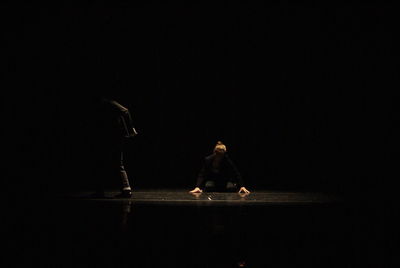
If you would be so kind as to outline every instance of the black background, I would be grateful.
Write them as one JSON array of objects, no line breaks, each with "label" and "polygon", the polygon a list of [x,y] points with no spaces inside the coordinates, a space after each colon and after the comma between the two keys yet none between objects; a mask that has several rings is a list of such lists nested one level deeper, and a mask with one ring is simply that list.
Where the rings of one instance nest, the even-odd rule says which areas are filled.
[{"label": "black background", "polygon": [[[263,4],[253,4],[242,1],[230,1],[226,3],[197,4],[148,1],[141,3],[115,1],[111,3],[102,2],[60,3],[56,5],[22,4],[2,8],[5,44],[3,102],[6,120],[7,175],[5,179],[12,189],[27,192],[77,191],[90,189],[93,181],[93,155],[100,152],[90,123],[96,116],[91,106],[93,97],[106,93],[111,94],[131,111],[138,136],[127,144],[126,167],[135,189],[156,188],[193,188],[203,157],[210,153],[217,140],[225,141],[229,153],[241,172],[249,189],[313,190],[357,194],[390,186],[398,144],[396,137],[398,130],[395,78],[394,16],[391,4],[383,1],[354,2],[350,1],[274,1]],[[110,180],[110,188],[119,185]]]}]

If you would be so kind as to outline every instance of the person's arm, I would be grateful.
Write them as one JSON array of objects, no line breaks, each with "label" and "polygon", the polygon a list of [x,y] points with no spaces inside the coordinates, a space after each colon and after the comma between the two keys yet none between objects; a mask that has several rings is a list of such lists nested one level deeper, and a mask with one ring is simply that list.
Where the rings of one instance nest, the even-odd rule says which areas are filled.
[{"label": "person's arm", "polygon": [[247,194],[251,192],[249,191],[248,191],[244,185],[244,182],[242,177],[239,171],[236,166],[233,162],[228,156],[227,158],[228,162],[231,167],[232,170],[234,174],[233,174],[235,177],[238,184],[239,189],[239,193],[245,193]]},{"label": "person's arm", "polygon": [[205,164],[204,163],[198,175],[196,183],[196,187],[201,188],[205,180],[205,176],[206,170]]},{"label": "person's arm", "polygon": [[116,101],[114,100],[106,100],[109,104],[113,112],[117,113],[120,118],[125,131],[125,136],[129,138],[129,137],[133,137],[137,135],[138,134],[136,130],[133,125],[131,115],[129,109],[125,107]]},{"label": "person's arm", "polygon": [[237,182],[239,187],[244,187],[244,182],[242,177],[238,169],[231,159],[227,156],[225,156],[231,168],[232,173],[233,171],[233,176],[234,176]]},{"label": "person's arm", "polygon": [[112,110],[120,115],[121,115],[125,114],[129,112],[128,108],[125,107],[116,101],[111,99],[105,99],[105,102],[107,102]]},{"label": "person's arm", "polygon": [[201,188],[204,182],[205,178],[206,168],[206,164],[204,163],[197,177],[196,185],[195,189],[189,192],[192,193],[200,193],[202,192]]}]

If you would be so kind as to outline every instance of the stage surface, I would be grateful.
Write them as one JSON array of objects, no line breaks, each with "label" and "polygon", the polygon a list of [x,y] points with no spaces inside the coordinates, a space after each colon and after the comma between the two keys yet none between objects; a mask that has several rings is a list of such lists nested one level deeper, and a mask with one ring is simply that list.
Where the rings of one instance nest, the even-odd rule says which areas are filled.
[{"label": "stage surface", "polygon": [[61,196],[61,198],[73,200],[86,200],[112,202],[118,202],[129,201],[135,204],[184,205],[195,205],[218,206],[224,205],[228,206],[239,205],[289,205],[302,204],[306,205],[317,204],[333,204],[343,202],[342,198],[336,195],[318,192],[300,192],[278,191],[253,191],[248,194],[236,193],[211,192],[195,193],[191,193],[186,189],[169,189],[165,190],[155,189],[148,189],[144,190],[136,190],[132,192],[132,197],[126,198],[118,197],[119,191],[107,191],[104,198],[93,197],[91,192],[85,192],[65,194]]},{"label": "stage surface", "polygon": [[12,257],[16,267],[30,267],[34,265],[41,267],[170,267],[200,268],[222,267],[364,267],[366,263],[379,264],[384,253],[378,242],[381,229],[362,228],[371,222],[360,221],[357,208],[338,196],[334,194],[311,192],[271,191],[253,191],[245,196],[235,193],[203,193],[194,195],[189,193],[189,189],[134,190],[131,198],[117,198],[118,191],[108,191],[105,198],[93,198],[90,192],[74,192],[48,198],[39,202],[26,202],[24,206],[15,208],[15,217],[7,220],[14,221],[9,231],[12,235],[8,245],[17,249]]}]

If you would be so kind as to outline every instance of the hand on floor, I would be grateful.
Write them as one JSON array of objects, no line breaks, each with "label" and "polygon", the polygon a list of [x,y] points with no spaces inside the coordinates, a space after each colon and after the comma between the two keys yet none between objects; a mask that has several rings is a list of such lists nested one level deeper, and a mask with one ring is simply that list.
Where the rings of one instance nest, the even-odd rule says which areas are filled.
[{"label": "hand on floor", "polygon": [[243,193],[248,194],[251,192],[249,191],[244,187],[241,187],[238,193]]},{"label": "hand on floor", "polygon": [[189,192],[192,193],[202,193],[203,191],[198,187],[197,187],[191,191]]}]

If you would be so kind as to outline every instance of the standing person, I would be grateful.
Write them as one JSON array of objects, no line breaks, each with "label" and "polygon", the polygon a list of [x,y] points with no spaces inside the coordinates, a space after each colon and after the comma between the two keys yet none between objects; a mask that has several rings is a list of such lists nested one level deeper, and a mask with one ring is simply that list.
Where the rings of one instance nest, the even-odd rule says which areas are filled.
[{"label": "standing person", "polygon": [[116,197],[131,197],[132,191],[127,173],[124,166],[124,151],[126,139],[131,138],[137,135],[135,128],[133,127],[131,114],[129,110],[114,99],[108,98],[101,98],[97,107],[97,131],[96,135],[99,139],[97,143],[100,150],[97,156],[97,161],[96,170],[98,175],[96,178],[96,191],[95,195],[101,197],[105,197],[105,182],[111,177],[119,176],[120,180],[120,189],[121,193]]},{"label": "standing person", "polygon": [[226,152],[226,146],[220,141],[218,141],[214,148],[213,153],[205,158],[203,165],[199,173],[197,180],[196,187],[189,193],[199,193],[203,192],[202,188],[207,192],[215,191],[228,192],[233,192],[238,191],[239,193],[243,193],[247,194],[250,193],[245,187],[242,177],[237,168],[233,162],[229,157]]}]

